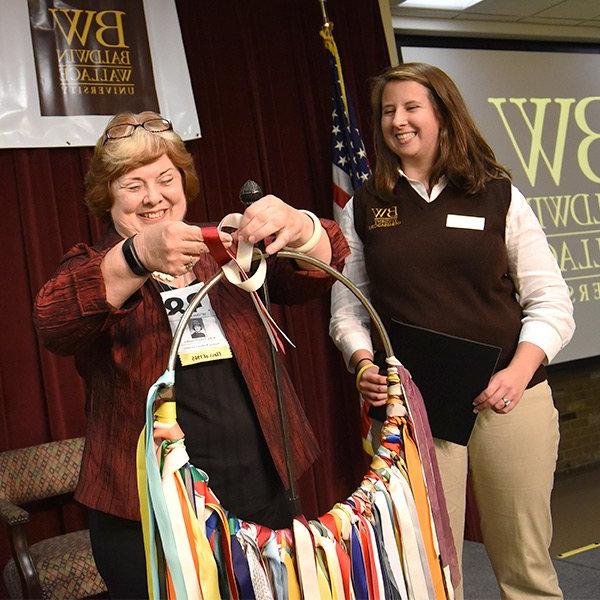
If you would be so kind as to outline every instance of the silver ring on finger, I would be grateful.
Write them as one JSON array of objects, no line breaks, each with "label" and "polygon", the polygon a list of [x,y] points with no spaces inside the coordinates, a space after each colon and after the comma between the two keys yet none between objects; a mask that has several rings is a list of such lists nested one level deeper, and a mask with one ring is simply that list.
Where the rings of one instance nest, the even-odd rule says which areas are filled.
[{"label": "silver ring on finger", "polygon": [[511,404],[511,400],[504,397],[503,396],[502,401],[503,403],[505,408],[509,406]]}]

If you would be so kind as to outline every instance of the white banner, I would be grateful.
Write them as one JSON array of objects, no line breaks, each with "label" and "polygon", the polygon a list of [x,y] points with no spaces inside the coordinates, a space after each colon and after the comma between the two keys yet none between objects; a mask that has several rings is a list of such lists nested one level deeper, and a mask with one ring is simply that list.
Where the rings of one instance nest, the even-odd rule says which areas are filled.
[{"label": "white banner", "polygon": [[186,140],[200,138],[200,129],[174,0],[81,0],[72,0],[68,3],[58,0],[2,0],[2,16],[0,20],[0,148],[20,148],[66,146],[94,146],[112,115],[122,111],[156,110],[172,122],[175,130]]}]

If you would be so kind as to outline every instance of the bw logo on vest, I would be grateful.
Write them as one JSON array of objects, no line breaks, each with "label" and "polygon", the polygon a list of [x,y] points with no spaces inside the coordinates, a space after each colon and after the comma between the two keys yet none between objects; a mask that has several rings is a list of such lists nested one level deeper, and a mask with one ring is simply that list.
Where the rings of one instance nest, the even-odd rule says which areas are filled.
[{"label": "bw logo on vest", "polygon": [[373,223],[369,225],[369,229],[393,227],[400,224],[398,217],[397,205],[393,207],[371,208],[373,215]]}]

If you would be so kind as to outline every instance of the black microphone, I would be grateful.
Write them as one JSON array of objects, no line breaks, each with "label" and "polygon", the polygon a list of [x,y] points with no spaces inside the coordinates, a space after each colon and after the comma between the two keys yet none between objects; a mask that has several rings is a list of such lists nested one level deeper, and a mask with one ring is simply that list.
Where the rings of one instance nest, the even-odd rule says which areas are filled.
[{"label": "black microphone", "polygon": [[245,206],[249,206],[264,196],[263,192],[259,184],[252,180],[247,180],[242,186],[240,190],[239,197],[241,201]]},{"label": "black microphone", "polygon": [[[296,490],[294,474],[294,468],[292,460],[292,452],[289,444],[288,421],[286,408],[284,403],[278,363],[274,346],[270,344],[273,373],[275,385],[279,417],[284,449],[284,456],[289,485],[287,492],[291,510],[295,516],[301,514],[300,500]],[[259,184],[252,180],[248,180],[242,185],[239,195],[240,201],[247,207],[264,196],[263,192]],[[271,305],[267,285],[265,280],[262,287],[264,303],[268,311],[271,312]],[[264,240],[257,245],[264,252]]]}]

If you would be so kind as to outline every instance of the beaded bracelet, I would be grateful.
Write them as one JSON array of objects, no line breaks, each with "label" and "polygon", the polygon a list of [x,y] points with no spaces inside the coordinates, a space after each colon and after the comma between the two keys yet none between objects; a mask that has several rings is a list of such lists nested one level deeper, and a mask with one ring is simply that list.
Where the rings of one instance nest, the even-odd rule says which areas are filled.
[{"label": "beaded bracelet", "polygon": [[302,209],[298,209],[309,217],[313,223],[313,232],[310,238],[305,243],[298,247],[285,246],[286,251],[287,250],[305,254],[308,253],[316,247],[320,239],[322,231],[322,226],[318,217],[310,211]]},{"label": "beaded bracelet", "polygon": [[135,235],[126,239],[122,245],[122,252],[126,262],[132,272],[138,276],[145,276],[150,274],[150,272],[142,263],[138,256],[133,242],[135,237]]},{"label": "beaded bracelet", "polygon": [[356,374],[356,387],[359,392],[360,392],[359,385],[363,375],[366,370],[372,367],[376,367],[378,365],[376,365],[372,362],[370,362],[359,369]]}]

